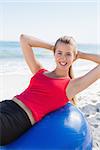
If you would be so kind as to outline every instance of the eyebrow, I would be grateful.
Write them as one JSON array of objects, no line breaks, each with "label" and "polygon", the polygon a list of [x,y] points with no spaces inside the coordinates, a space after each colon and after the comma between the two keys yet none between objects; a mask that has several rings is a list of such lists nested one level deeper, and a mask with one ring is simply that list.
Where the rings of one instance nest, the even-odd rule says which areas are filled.
[{"label": "eyebrow", "polygon": [[58,50],[58,52],[63,52],[60,50]]},{"label": "eyebrow", "polygon": [[[63,50],[58,50],[58,52],[63,52]],[[67,52],[65,53],[72,53],[69,51]]]}]

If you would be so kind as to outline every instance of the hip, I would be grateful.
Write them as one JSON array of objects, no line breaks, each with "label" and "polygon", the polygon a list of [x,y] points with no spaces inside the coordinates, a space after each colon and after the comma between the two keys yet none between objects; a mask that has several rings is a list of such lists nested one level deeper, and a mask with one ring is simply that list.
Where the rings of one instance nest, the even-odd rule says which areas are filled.
[{"label": "hip", "polygon": [[15,97],[12,99],[12,100],[22,108],[26,113],[28,117],[29,118],[32,125],[36,123],[36,122],[31,111],[25,104]]}]

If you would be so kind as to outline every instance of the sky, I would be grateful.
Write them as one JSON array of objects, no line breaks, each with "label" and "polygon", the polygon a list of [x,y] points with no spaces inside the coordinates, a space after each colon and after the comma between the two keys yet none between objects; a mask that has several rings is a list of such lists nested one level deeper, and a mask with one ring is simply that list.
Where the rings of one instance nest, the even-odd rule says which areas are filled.
[{"label": "sky", "polygon": [[45,1],[33,0],[17,0],[13,1],[7,0],[0,0],[0,40],[19,41],[19,37],[21,33],[25,34],[32,35],[39,38],[43,40],[46,40],[51,42],[55,42],[57,38],[64,35],[73,36],[78,43],[100,43],[100,4],[99,0],[75,0],[57,1],[53,0],[53,1],[49,0]]}]

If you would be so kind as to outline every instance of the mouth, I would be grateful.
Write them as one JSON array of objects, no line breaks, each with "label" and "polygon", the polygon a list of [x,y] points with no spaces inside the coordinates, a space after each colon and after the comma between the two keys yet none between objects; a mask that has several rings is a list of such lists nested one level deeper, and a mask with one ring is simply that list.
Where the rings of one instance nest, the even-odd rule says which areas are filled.
[{"label": "mouth", "polygon": [[68,64],[66,63],[60,62],[58,63],[62,66],[66,66]]}]

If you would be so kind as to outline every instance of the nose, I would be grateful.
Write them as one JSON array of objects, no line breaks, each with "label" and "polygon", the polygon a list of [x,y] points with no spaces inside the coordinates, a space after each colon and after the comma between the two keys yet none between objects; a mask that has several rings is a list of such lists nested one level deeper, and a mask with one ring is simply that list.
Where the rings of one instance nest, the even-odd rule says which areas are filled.
[{"label": "nose", "polygon": [[62,61],[66,61],[67,59],[65,55],[62,55],[61,59]]}]

